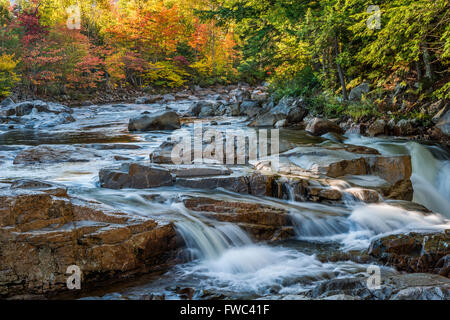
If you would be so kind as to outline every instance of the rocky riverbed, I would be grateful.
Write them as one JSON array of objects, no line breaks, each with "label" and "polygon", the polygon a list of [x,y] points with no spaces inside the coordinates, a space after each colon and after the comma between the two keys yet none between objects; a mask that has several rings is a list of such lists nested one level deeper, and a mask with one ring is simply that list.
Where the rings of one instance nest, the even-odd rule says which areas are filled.
[{"label": "rocky riverbed", "polygon": [[[389,133],[381,122],[370,124],[366,136],[354,130],[354,124],[324,119],[310,114],[303,100],[286,98],[274,105],[264,87],[235,86],[139,97],[132,103],[89,105],[71,108],[60,104],[35,101],[16,103],[7,99],[0,106],[0,163],[3,169],[0,180],[0,297],[5,298],[37,298],[69,297],[105,299],[449,299],[450,155],[440,144],[382,135]],[[244,134],[266,128],[279,128],[279,144],[274,154],[248,161],[237,144],[230,144],[235,154],[227,166],[227,153],[211,152],[212,139],[201,144],[202,163],[198,161],[198,148],[188,149],[183,164],[173,164],[174,132],[186,136],[196,133],[200,122],[200,133],[213,132],[225,140],[227,130]],[[82,290],[72,291],[66,287],[67,267],[77,265],[82,273]],[[381,287],[374,289],[366,284],[373,266],[380,268]],[[448,113],[442,112],[436,126],[445,137]],[[272,140],[267,149],[274,150]]]}]

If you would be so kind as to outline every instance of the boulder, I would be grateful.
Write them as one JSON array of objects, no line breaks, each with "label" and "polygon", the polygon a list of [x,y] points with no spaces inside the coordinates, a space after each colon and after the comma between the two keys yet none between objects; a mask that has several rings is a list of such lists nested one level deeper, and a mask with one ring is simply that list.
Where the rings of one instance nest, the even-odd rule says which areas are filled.
[{"label": "boulder", "polygon": [[415,126],[412,120],[401,119],[397,124],[394,130],[398,136],[410,136],[415,134],[416,130]]},{"label": "boulder", "polygon": [[[175,147],[177,143],[173,141],[164,141],[161,145],[154,150],[149,156],[152,163],[165,164],[173,164],[172,155],[173,148]],[[193,159],[194,154],[194,150],[191,150],[191,159]]]},{"label": "boulder", "polygon": [[420,273],[414,274],[390,274],[383,271],[381,275],[381,285],[379,289],[369,289],[366,277],[344,278],[338,278],[322,281],[307,293],[307,296],[316,299],[328,299],[337,295],[344,295],[358,299],[367,300],[448,300],[450,297],[450,279],[437,275]]},{"label": "boulder", "polygon": [[245,175],[237,175],[215,176],[209,176],[189,178],[185,178],[181,177],[177,178],[175,183],[176,185],[188,188],[208,190],[213,190],[218,188],[222,188],[234,192],[244,194],[249,194],[257,196],[272,196],[272,189],[273,177],[260,174],[261,173],[252,173]]},{"label": "boulder", "polygon": [[240,109],[241,113],[246,115],[251,118],[252,118],[261,112],[261,106],[260,102],[256,101],[244,100],[240,105]]},{"label": "boulder", "polygon": [[373,240],[369,249],[369,254],[383,262],[393,266],[401,271],[417,273],[422,272],[439,274],[448,277],[450,276],[450,229],[442,232],[422,233],[413,232],[405,234],[397,234],[386,236]]},{"label": "boulder", "polygon": [[136,98],[135,103],[138,104],[152,104],[157,102],[161,100],[162,98],[162,96],[160,95],[150,95],[152,96],[147,96]]},{"label": "boulder", "polygon": [[303,100],[301,98],[284,97],[280,101],[275,107],[271,108],[266,112],[257,117],[250,125],[254,127],[274,126],[278,121],[282,120],[286,120],[288,124],[294,124],[302,121],[308,112],[305,105]]},{"label": "boulder", "polygon": [[176,185],[178,186],[195,189],[210,190],[221,188],[234,192],[242,194],[249,194],[251,190],[246,176],[221,176],[217,177],[208,177],[186,178],[176,178]]},{"label": "boulder", "polygon": [[342,134],[344,133],[344,131],[340,126],[333,122],[329,120],[318,118],[313,118],[308,124],[305,130],[316,136],[320,136],[326,133],[331,132]]},{"label": "boulder", "polygon": [[274,127],[274,126],[278,121],[286,119],[283,116],[277,115],[270,112],[263,113],[265,114],[260,115],[248,125],[251,127]]},{"label": "boulder", "polygon": [[365,82],[352,89],[348,97],[350,101],[361,101],[363,95],[369,93],[370,89],[370,87],[368,83]]},{"label": "boulder", "polygon": [[266,92],[259,90],[254,90],[251,94],[251,100],[262,102],[266,101],[269,97],[269,96],[268,92]]},{"label": "boulder", "polygon": [[250,234],[253,239],[260,241],[277,241],[294,237],[295,233],[292,227],[292,222],[288,213],[285,209],[277,208],[259,203],[237,202],[222,200],[218,200],[207,198],[191,198],[184,200],[185,207],[190,210],[200,212],[213,219],[220,221],[236,223],[242,228]]},{"label": "boulder", "polygon": [[200,100],[202,101],[198,101],[192,105],[186,113],[187,116],[198,117],[207,117],[214,116],[216,112],[220,106],[220,102],[212,100]]},{"label": "boulder", "polygon": [[279,102],[276,107],[271,110],[271,113],[276,114],[285,115],[287,122],[291,124],[301,122],[308,113],[304,100],[301,98],[297,98],[283,97]]},{"label": "boulder", "polygon": [[115,189],[131,188],[138,189],[144,189],[165,186],[171,186],[174,182],[174,177],[167,168],[155,165],[146,166],[135,163],[125,164],[118,168],[111,168],[101,169],[99,173],[99,178],[100,186],[104,188]]},{"label": "boulder", "polygon": [[28,101],[12,105],[15,110],[15,116],[20,117],[27,115],[31,113],[33,109],[40,113],[50,113],[59,114],[64,113],[69,114],[73,113],[72,109],[66,106],[60,104],[49,102],[45,102],[38,100]]},{"label": "boulder", "polygon": [[174,130],[180,128],[180,121],[179,117],[177,113],[172,111],[161,111],[156,113],[148,114],[143,114],[140,116],[130,119],[128,127],[128,131],[143,131],[166,130]]},{"label": "boulder", "polygon": [[377,120],[369,126],[368,130],[368,134],[373,137],[380,135],[384,135],[386,132],[386,128],[387,126],[385,120],[381,119],[380,119],[378,120]]},{"label": "boulder", "polygon": [[164,102],[171,102],[176,101],[176,99],[174,95],[170,94],[164,94],[162,98]]},{"label": "boulder", "polygon": [[240,89],[235,89],[230,92],[230,96],[232,101],[235,102],[240,103],[244,101],[244,100],[248,100],[251,99],[251,94],[248,90]]},{"label": "boulder", "polygon": [[96,153],[88,149],[84,148],[67,145],[68,146],[50,145],[40,145],[40,146],[29,148],[19,152],[16,156],[13,163],[16,164],[25,164],[48,163],[71,162],[87,162],[91,161],[94,157],[100,157]]},{"label": "boulder", "polygon": [[231,174],[232,172],[230,169],[224,166],[206,165],[176,165],[174,166],[163,166],[166,168],[177,178],[192,178],[199,177],[220,176],[226,176]]},{"label": "boulder", "polygon": [[444,135],[449,136],[450,136],[450,110],[449,110],[442,116],[436,125],[436,126]]},{"label": "boulder", "polygon": [[7,298],[28,296],[49,297],[56,294],[69,292],[67,285],[69,266],[79,266],[81,273],[81,287],[86,290],[148,273],[162,268],[174,258],[177,245],[175,227],[170,223],[141,216],[131,215],[111,210],[99,203],[69,197],[65,194],[53,194],[52,183],[23,181],[14,183],[14,188],[4,188],[0,190],[0,298]]}]

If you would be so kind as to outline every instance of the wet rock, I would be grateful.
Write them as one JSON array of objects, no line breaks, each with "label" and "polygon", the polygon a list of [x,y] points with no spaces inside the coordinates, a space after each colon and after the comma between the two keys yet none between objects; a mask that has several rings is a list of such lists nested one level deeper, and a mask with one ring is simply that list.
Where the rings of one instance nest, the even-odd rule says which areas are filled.
[{"label": "wet rock", "polygon": [[263,114],[259,116],[248,125],[251,127],[272,127],[279,121],[284,119],[284,118],[269,112]]},{"label": "wet rock", "polygon": [[6,298],[26,294],[44,296],[67,291],[67,268],[72,265],[78,266],[82,273],[82,288],[87,289],[111,282],[123,280],[155,270],[169,261],[176,248],[176,235],[173,225],[142,217],[132,216],[125,213],[112,211],[99,204],[65,196],[56,196],[48,193],[49,182],[15,182],[15,189],[0,189],[0,297]]},{"label": "wet rock", "polygon": [[274,207],[257,203],[237,202],[222,200],[216,200],[208,198],[191,198],[184,200],[185,206],[191,210],[204,213],[208,216],[216,220],[236,223],[251,234],[253,238],[260,241],[265,240],[279,241],[284,239],[291,238],[295,235],[289,215],[285,209]]},{"label": "wet rock", "polygon": [[370,89],[370,87],[368,83],[365,82],[352,89],[349,95],[349,100],[352,101],[361,101],[363,95],[369,93]]},{"label": "wet rock", "polygon": [[278,121],[282,120],[286,120],[288,124],[293,124],[301,122],[304,119],[308,112],[304,102],[301,98],[284,97],[274,108],[270,108],[267,112],[257,117],[250,125],[255,127],[274,126]]},{"label": "wet rock", "polygon": [[95,158],[100,156],[88,149],[78,147],[70,146],[48,145],[41,145],[39,146],[30,148],[19,152],[15,158],[13,164],[24,164],[47,163],[72,162],[88,162]]},{"label": "wet rock", "polygon": [[329,165],[323,167],[319,167],[319,172],[323,173],[327,176],[336,178],[345,176],[346,175],[364,175],[371,174],[379,177],[392,184],[399,182],[397,181],[409,180],[412,173],[412,165],[410,156],[402,156],[384,157],[379,156],[375,157],[364,157],[330,163]]},{"label": "wet rock", "polygon": [[183,299],[186,300],[192,300],[193,296],[194,298],[195,289],[193,288],[183,288],[177,287],[175,292]]},{"label": "wet rock", "polygon": [[171,102],[176,101],[176,99],[174,95],[170,94],[164,94],[162,98],[164,102]]},{"label": "wet rock", "polygon": [[269,94],[266,92],[259,90],[254,90],[251,94],[251,100],[262,102],[266,101],[269,97]]},{"label": "wet rock", "polygon": [[73,112],[72,109],[66,106],[55,103],[48,102],[44,102],[39,100],[33,101],[28,101],[16,104],[12,107],[15,109],[15,115],[19,117],[30,114],[34,108],[38,111],[36,112],[51,113],[58,114],[63,113],[67,113],[69,114]]},{"label": "wet rock", "polygon": [[146,96],[137,98],[135,101],[136,104],[150,104],[155,103],[161,100],[162,98],[162,96],[160,95],[153,95],[151,96]]},{"label": "wet rock", "polygon": [[222,188],[234,192],[244,194],[251,194],[257,196],[272,195],[272,177],[256,173],[247,175],[231,176],[220,176],[188,178],[176,178],[176,185],[189,188],[207,190],[213,190],[218,188]]},{"label": "wet rock", "polygon": [[444,232],[426,233],[414,233],[389,235],[372,241],[369,250],[369,254],[383,262],[393,266],[402,271],[412,272],[416,273],[421,272],[435,273],[448,277],[450,276],[450,263],[449,259],[450,251],[450,229]]},{"label": "wet rock", "polygon": [[148,114],[144,114],[135,118],[130,119],[128,127],[128,131],[143,131],[166,130],[174,130],[180,128],[180,122],[179,117],[177,113],[172,111],[162,111],[146,115]]},{"label": "wet rock", "polygon": [[440,107],[441,109],[434,113],[434,115],[432,119],[433,123],[438,123],[442,118],[449,110],[450,104],[446,103],[443,107]]},{"label": "wet rock", "polygon": [[329,132],[334,132],[339,134],[343,134],[344,132],[342,128],[335,123],[329,120],[319,118],[315,118],[310,122],[309,122],[306,128],[306,132],[307,131],[314,135],[319,136]]},{"label": "wet rock", "polygon": [[114,158],[114,160],[119,161],[129,161],[133,159],[129,157],[127,157],[117,155],[115,155]]},{"label": "wet rock", "polygon": [[251,118],[252,118],[258,114],[262,111],[261,107],[261,103],[257,101],[245,100],[240,105],[240,109],[241,113],[246,115]]},{"label": "wet rock", "polygon": [[137,150],[142,148],[142,147],[136,144],[125,144],[117,143],[115,144],[97,144],[87,145],[83,145],[83,147],[88,147],[93,148],[97,150]]},{"label": "wet rock", "polygon": [[397,135],[402,136],[410,136],[415,134],[416,130],[412,120],[408,120],[402,119],[397,123],[395,128],[394,131]]},{"label": "wet rock", "polygon": [[318,196],[325,199],[330,200],[336,201],[341,200],[342,196],[342,194],[339,190],[333,189],[322,189],[318,194]]},{"label": "wet rock", "polygon": [[377,157],[367,158],[368,168],[368,174],[372,174],[377,176],[392,184],[395,184],[401,181],[407,181],[410,179],[412,172],[412,165],[410,156],[395,156],[387,157],[379,156]]},{"label": "wet rock", "polygon": [[410,179],[406,179],[395,182],[393,185],[389,185],[381,188],[381,191],[384,197],[388,199],[397,200],[403,200],[412,201],[413,199],[414,191],[412,183]]},{"label": "wet rock", "polygon": [[209,190],[213,190],[218,188],[222,188],[233,192],[245,194],[249,194],[250,190],[248,182],[245,176],[227,176],[223,177],[212,177],[190,178],[180,178],[176,179],[176,185],[188,188],[196,189]]},{"label": "wet rock", "polygon": [[42,127],[53,127],[57,125],[74,122],[75,120],[71,114],[73,112],[72,109],[66,106],[55,103],[45,102],[38,100],[33,101],[28,101],[16,104],[11,104],[0,109],[0,117],[5,117],[1,120],[6,123],[13,122],[17,125],[17,128],[21,128],[34,129]]},{"label": "wet rock", "polygon": [[380,119],[376,121],[371,125],[369,126],[368,130],[368,134],[373,137],[380,135],[384,135],[386,132],[386,126],[387,126],[385,121],[381,119]]},{"label": "wet rock", "polygon": [[207,117],[214,116],[220,105],[220,102],[211,100],[200,100],[202,101],[198,101],[190,107],[190,108],[186,113],[187,116],[198,117]]},{"label": "wet rock", "polygon": [[10,187],[13,191],[14,189],[31,190],[38,190],[41,192],[59,197],[67,197],[67,189],[65,186],[55,183],[40,180],[26,179],[19,180],[13,181]]},{"label": "wet rock", "polygon": [[219,176],[224,176],[229,175],[233,172],[230,169],[224,166],[202,165],[177,165],[175,166],[165,166],[168,170],[178,178],[189,178],[198,177]]},{"label": "wet rock", "polygon": [[119,168],[113,168],[101,169],[99,173],[99,178],[100,186],[104,188],[115,189],[131,188],[138,189],[142,189],[173,185],[174,178],[168,169],[156,165],[146,166],[135,163],[124,164]]},{"label": "wet rock", "polygon": [[343,295],[365,300],[448,300],[450,297],[450,279],[441,276],[429,274],[390,274],[382,271],[381,278],[381,284],[380,288],[369,288],[367,284],[367,278],[362,277],[358,278],[340,278],[324,281],[307,293],[307,296],[316,299],[328,299],[337,295]]},{"label": "wet rock", "polygon": [[[174,164],[173,160],[172,159],[172,151],[174,147],[175,147],[177,143],[173,141],[164,141],[161,145],[152,152],[149,156],[152,163],[165,164]],[[192,149],[191,158],[192,160],[193,158],[193,151]]]},{"label": "wet rock", "polygon": [[230,92],[230,96],[233,102],[241,103],[242,102],[245,100],[250,100],[251,98],[251,94],[249,91],[241,89],[235,89]]},{"label": "wet rock", "polygon": [[436,126],[442,133],[448,137],[450,136],[450,111],[447,111],[439,120]]},{"label": "wet rock", "polygon": [[376,203],[381,201],[380,193],[376,190],[368,189],[357,188],[353,188],[349,190],[346,190],[346,192],[350,192],[355,198],[360,200],[366,203]]}]

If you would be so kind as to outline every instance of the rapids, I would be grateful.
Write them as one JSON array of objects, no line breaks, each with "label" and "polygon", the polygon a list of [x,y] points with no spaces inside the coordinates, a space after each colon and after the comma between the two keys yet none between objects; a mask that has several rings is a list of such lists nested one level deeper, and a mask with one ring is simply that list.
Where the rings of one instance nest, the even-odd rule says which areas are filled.
[{"label": "rapids", "polygon": [[[113,190],[98,188],[98,170],[120,162],[117,157],[129,158],[133,161],[148,163],[148,154],[172,133],[167,131],[136,133],[129,133],[127,129],[128,119],[139,114],[144,110],[157,111],[169,108],[183,114],[191,105],[193,101],[179,101],[163,105],[143,105],[127,104],[116,106],[109,105],[74,108],[75,122],[46,128],[44,122],[35,129],[18,129],[0,132],[0,162],[2,169],[0,183],[20,178],[36,178],[65,184],[72,195],[95,200],[132,214],[173,221],[180,236],[186,247],[180,255],[181,262],[162,275],[144,280],[140,283],[99,293],[95,298],[108,299],[138,299],[149,294],[165,295],[166,299],[179,299],[178,288],[195,288],[194,299],[225,298],[281,298],[306,291],[323,280],[347,277],[360,277],[366,274],[368,264],[347,261],[333,262],[322,262],[319,256],[366,249],[373,238],[385,234],[411,230],[436,230],[450,227],[450,155],[438,146],[393,139],[370,138],[353,135],[346,135],[344,143],[372,147],[387,155],[412,155],[414,200],[436,213],[428,215],[400,208],[386,201],[374,204],[363,204],[358,188],[352,188],[345,180],[333,186],[344,193],[344,204],[332,205],[295,201],[292,189],[288,190],[289,200],[258,198],[249,195],[235,194],[224,190],[202,191],[176,187],[166,187],[147,190]],[[254,243],[243,229],[235,224],[215,221],[199,213],[188,210],[181,202],[184,196],[199,197],[203,195],[226,200],[238,199],[286,209],[291,217],[296,235],[295,239],[270,243]],[[41,144],[74,145],[93,150],[99,155],[83,163],[12,164],[16,154],[22,150]],[[325,143],[336,143],[334,136],[312,137],[303,132],[283,130],[280,135],[283,142],[291,143],[300,148],[305,144],[319,146]],[[215,128],[228,129],[246,128],[245,118],[215,117]],[[365,180],[365,185],[377,185],[379,178],[370,176],[353,177]],[[104,147],[118,144],[138,146],[136,149]],[[186,128],[193,130],[193,122],[185,121]],[[395,273],[393,269],[381,267],[384,273]],[[206,128],[212,125],[209,118],[204,124]],[[342,157],[348,157],[344,150]]]}]

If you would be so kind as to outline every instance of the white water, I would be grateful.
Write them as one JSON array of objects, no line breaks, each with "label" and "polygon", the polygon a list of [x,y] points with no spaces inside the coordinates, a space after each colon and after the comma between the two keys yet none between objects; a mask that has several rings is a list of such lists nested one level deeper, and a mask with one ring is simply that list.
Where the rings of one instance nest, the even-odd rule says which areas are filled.
[{"label": "white water", "polygon": [[[414,192],[413,201],[423,205],[432,211],[440,213],[450,219],[450,160],[438,160],[427,147],[416,142],[393,142],[388,140],[351,135],[345,142],[349,144],[362,145],[372,147],[378,150],[383,154],[390,155],[409,154],[411,157],[413,171],[411,178],[413,184]],[[445,151],[436,147],[432,147],[442,154],[446,154]]]},{"label": "white water", "polygon": [[[185,242],[191,262],[175,267],[175,276],[168,283],[191,282],[190,286],[222,291],[249,293],[260,295],[300,293],[319,281],[341,277],[354,277],[366,271],[366,266],[350,262],[322,263],[317,258],[315,249],[307,253],[300,249],[277,245],[264,245],[254,244],[243,230],[234,224],[214,221],[186,209],[180,200],[183,190],[176,189],[156,191],[160,197],[169,201],[160,201],[142,196],[136,191],[95,190],[94,183],[99,169],[114,163],[113,156],[118,155],[148,160],[149,150],[165,138],[164,133],[135,133],[133,137],[142,148],[135,151],[125,150],[96,151],[103,156],[98,160],[93,160],[87,164],[74,163],[27,166],[12,165],[12,160],[17,150],[1,152],[5,158],[3,179],[30,177],[46,179],[72,185],[77,189],[84,187],[88,189],[87,193],[98,193],[97,200],[105,202],[115,208],[136,214],[175,220],[176,229]],[[287,188],[290,202],[264,198],[257,201],[285,207],[290,212],[298,238],[314,244],[338,246],[340,251],[356,249],[367,249],[371,240],[382,235],[411,230],[436,230],[450,227],[449,221],[437,214],[425,215],[419,212],[410,211],[382,203],[367,205],[362,203],[361,189],[351,187],[349,183],[337,180],[334,186],[344,193],[345,206],[295,202],[293,188]],[[353,137],[345,142],[375,147],[384,155],[411,154],[413,165],[414,200],[450,218],[450,161],[435,158],[428,148],[416,143],[392,141],[360,137]],[[78,122],[59,126],[59,130],[79,133],[89,131],[96,133],[107,129],[107,135],[117,136],[126,129],[126,119],[148,109],[159,110],[160,106],[128,106],[130,108],[98,107],[76,110],[74,116]],[[311,169],[322,160],[312,152],[309,156],[297,159],[298,164]],[[359,176],[354,179],[367,180],[364,185],[377,185],[381,183],[378,177],[368,176]],[[337,159],[352,158],[356,155],[330,151],[328,156]],[[232,195],[237,198],[250,199],[240,195]],[[179,108],[187,109],[189,104]]]}]

